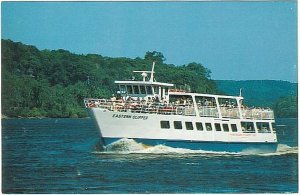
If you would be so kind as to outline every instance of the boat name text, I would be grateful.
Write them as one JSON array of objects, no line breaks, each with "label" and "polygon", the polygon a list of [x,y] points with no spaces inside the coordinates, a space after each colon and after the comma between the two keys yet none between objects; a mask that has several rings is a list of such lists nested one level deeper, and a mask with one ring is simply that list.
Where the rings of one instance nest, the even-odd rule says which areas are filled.
[{"label": "boat name text", "polygon": [[148,118],[148,116],[138,115],[133,115],[135,116],[130,115],[120,114],[113,114],[112,117],[115,118],[123,118],[134,119],[147,120]]}]

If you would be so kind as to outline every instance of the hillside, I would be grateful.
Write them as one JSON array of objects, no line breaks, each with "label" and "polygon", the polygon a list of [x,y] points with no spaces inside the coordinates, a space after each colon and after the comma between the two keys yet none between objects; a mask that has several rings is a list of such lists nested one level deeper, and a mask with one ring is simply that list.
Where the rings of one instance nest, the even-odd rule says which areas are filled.
[{"label": "hillside", "polygon": [[[165,58],[161,52],[151,51],[146,52],[144,58],[138,57],[134,59],[122,57],[115,58],[107,57],[96,54],[78,55],[62,49],[56,50],[39,50],[34,46],[27,45],[9,40],[1,40],[2,46],[2,60],[1,65],[2,75],[2,92],[1,96],[2,104],[2,115],[10,117],[86,117],[87,115],[83,103],[83,99],[91,97],[96,98],[109,98],[115,91],[114,81],[132,79],[132,70],[150,70],[152,62],[156,60],[156,79],[162,82],[175,83],[177,88],[190,88],[193,92],[217,94],[238,95],[241,87],[245,98],[245,103],[250,106],[261,106],[274,108],[276,116],[287,117],[297,117],[297,84],[283,81],[215,81],[210,78],[211,71],[201,64],[193,62],[180,66],[172,64],[164,64]],[[141,79],[137,75],[135,79]]]},{"label": "hillside", "polygon": [[297,96],[297,83],[291,83],[286,81],[266,80],[249,80],[243,81],[221,80],[216,80],[218,88],[222,93],[230,95],[239,95],[240,88],[242,89],[242,93],[245,100],[245,104],[252,106],[256,106],[273,107],[278,100],[282,97],[293,96]]},{"label": "hillside", "polygon": [[1,96],[2,100],[2,114],[9,117],[83,117],[87,116],[83,103],[83,98],[93,97],[94,98],[106,98],[111,96],[115,91],[114,80],[126,80],[132,78],[132,70],[151,70],[152,61],[156,61],[156,77],[157,81],[175,83],[178,88],[185,87],[192,88],[195,92],[208,93],[217,93],[217,88],[215,82],[210,79],[210,71],[201,64],[193,62],[185,65],[179,66],[164,63],[165,59],[162,53],[154,51],[146,53],[143,58],[138,57],[134,59],[126,58],[122,57],[116,58],[105,57],[97,54],[79,55],[62,49],[56,50],[39,50],[34,46],[27,45],[9,40],[2,40],[2,92]]}]

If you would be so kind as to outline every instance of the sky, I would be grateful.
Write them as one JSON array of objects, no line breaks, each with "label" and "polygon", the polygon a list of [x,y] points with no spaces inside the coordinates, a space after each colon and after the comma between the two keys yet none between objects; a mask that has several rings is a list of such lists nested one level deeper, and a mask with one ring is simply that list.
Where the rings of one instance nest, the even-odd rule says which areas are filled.
[{"label": "sky", "polygon": [[8,39],[35,46],[39,49],[64,49],[77,54],[99,54],[103,56],[116,57],[143,58],[147,51],[157,51],[162,52],[166,59],[165,63],[179,65],[195,62],[200,63],[211,71],[211,78],[219,80],[283,80],[297,83],[297,1],[273,2],[1,2],[1,39]]}]

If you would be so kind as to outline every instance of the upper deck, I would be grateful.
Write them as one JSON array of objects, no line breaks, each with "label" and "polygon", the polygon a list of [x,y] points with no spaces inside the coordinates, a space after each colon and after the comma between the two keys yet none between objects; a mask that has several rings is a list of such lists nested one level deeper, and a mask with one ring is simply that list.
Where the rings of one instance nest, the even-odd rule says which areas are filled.
[{"label": "upper deck", "polygon": [[[274,120],[274,114],[272,110],[268,108],[267,109],[259,108],[249,108],[243,105],[243,96],[232,96],[196,93],[188,93],[183,90],[169,89],[174,86],[173,84],[154,81],[154,68],[155,64],[153,62],[152,71],[134,71],[142,73],[143,80],[141,81],[132,80],[126,81],[115,81],[119,88],[116,95],[110,99],[85,99],[84,102],[86,107],[96,107],[109,110],[109,111],[128,112],[168,115],[179,115],[190,116],[207,117],[225,119],[223,118],[232,119],[245,119],[268,120]],[[148,72],[152,76],[148,79]]]},{"label": "upper deck", "polygon": [[[274,120],[274,114],[271,109],[253,108],[241,107],[237,107],[226,105],[221,106],[210,104],[204,105],[206,104],[194,104],[194,102],[187,100],[185,101],[167,102],[156,101],[152,99],[144,100],[136,100],[130,99],[125,101],[112,98],[111,100],[103,99],[86,99],[84,100],[86,108],[98,108],[105,109],[109,111],[117,112],[138,113],[152,114],[163,115],[179,115],[186,116],[205,117],[225,119],[244,119],[267,120]],[[200,97],[199,95],[194,97]]]}]

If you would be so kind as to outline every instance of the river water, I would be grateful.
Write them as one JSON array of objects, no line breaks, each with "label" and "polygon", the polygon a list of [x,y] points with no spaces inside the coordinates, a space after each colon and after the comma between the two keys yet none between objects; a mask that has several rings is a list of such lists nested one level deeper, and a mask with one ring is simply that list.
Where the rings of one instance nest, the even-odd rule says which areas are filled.
[{"label": "river water", "polygon": [[297,119],[276,119],[279,146],[278,152],[270,154],[250,154],[216,153],[204,151],[195,151],[171,148],[160,145],[149,148],[145,148],[132,140],[121,140],[115,148],[102,153],[98,149],[99,135],[94,124],[91,119],[2,119],[2,193],[69,193],[148,193],[271,193],[298,192],[298,133],[297,129],[298,123]]}]

